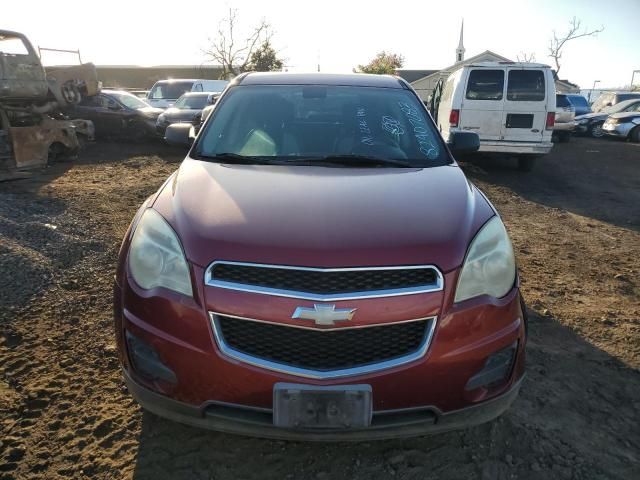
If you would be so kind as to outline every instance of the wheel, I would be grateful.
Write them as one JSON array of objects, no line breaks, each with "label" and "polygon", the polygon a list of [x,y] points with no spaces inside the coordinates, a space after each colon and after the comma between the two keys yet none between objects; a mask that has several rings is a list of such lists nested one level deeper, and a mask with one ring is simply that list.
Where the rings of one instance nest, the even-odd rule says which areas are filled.
[{"label": "wheel", "polygon": [[53,143],[49,146],[48,153],[48,164],[50,165],[61,160],[65,156],[66,152],[66,148],[63,144],[55,142],[57,143]]},{"label": "wheel", "polygon": [[571,133],[569,132],[560,132],[559,135],[559,141],[562,143],[567,143],[570,141],[571,137]]},{"label": "wheel", "polygon": [[629,139],[633,142],[640,143],[640,126],[637,126],[631,131],[629,135]]},{"label": "wheel", "polygon": [[78,88],[72,81],[67,81],[62,87],[62,94],[65,101],[70,105],[74,105],[80,102],[82,98],[81,92]]},{"label": "wheel", "polygon": [[591,137],[596,138],[600,138],[604,136],[604,133],[602,129],[602,126],[604,122],[600,122],[590,126],[588,132]]},{"label": "wheel", "polygon": [[522,171],[523,172],[529,172],[533,169],[536,159],[536,157],[532,156],[520,156],[518,159],[518,170]]}]

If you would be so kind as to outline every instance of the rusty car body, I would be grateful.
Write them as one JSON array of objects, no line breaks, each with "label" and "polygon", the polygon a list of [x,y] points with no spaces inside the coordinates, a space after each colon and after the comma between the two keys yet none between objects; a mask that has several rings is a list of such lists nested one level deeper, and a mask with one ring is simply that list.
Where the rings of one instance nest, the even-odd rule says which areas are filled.
[{"label": "rusty car body", "polygon": [[47,164],[49,160],[54,160],[62,156],[73,156],[79,151],[82,141],[91,141],[94,137],[94,127],[92,122],[85,120],[57,120],[45,114],[35,113],[26,118],[11,111],[0,108],[0,170],[7,171],[20,171],[43,166]]},{"label": "rusty car body", "polygon": [[91,63],[77,65],[44,67],[34,48],[26,36],[18,32],[0,30],[0,102],[56,102],[50,108],[63,108],[68,105],[76,104],[85,96],[91,96],[99,93],[100,87],[95,66]]},{"label": "rusty car body", "polygon": [[83,97],[97,95],[100,89],[95,66],[89,63],[72,66],[43,67],[38,54],[26,36],[18,32],[0,30],[0,171],[18,171],[45,166],[49,160],[65,155],[73,155],[79,151],[81,139],[92,140],[94,136],[94,125],[86,120],[69,120],[59,112],[80,102]]}]

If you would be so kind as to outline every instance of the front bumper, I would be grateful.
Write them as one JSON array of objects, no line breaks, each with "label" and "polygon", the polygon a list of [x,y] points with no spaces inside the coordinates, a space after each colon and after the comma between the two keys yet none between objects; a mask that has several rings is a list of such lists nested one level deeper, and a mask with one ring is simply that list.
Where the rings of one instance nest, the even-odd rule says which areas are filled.
[{"label": "front bumper", "polygon": [[603,132],[607,135],[622,138],[627,138],[630,131],[636,126],[633,122],[619,123],[614,124],[605,122],[602,127]]},{"label": "front bumper", "polygon": [[521,154],[528,154],[541,155],[549,153],[553,146],[553,142],[524,142],[502,141],[497,141],[481,140],[480,145],[479,152],[494,153]]},{"label": "front bumper", "polygon": [[[321,379],[307,378],[250,364],[226,355],[217,343],[207,312],[215,309],[225,313],[239,315],[260,312],[261,319],[277,322],[303,302],[294,298],[274,297],[199,285],[198,294],[203,304],[168,291],[158,292],[141,290],[124,275],[122,286],[114,285],[116,330],[120,357],[132,393],[144,407],[157,414],[195,425],[247,434],[286,438],[334,439],[341,438],[360,439],[418,435],[463,427],[490,420],[506,409],[516,395],[518,385],[524,373],[526,319],[517,286],[502,299],[480,297],[452,306],[452,295],[441,292],[404,296],[336,302],[336,308],[357,307],[360,314],[371,322],[385,323],[402,321],[411,318],[438,317],[432,342],[423,356],[408,363],[377,371],[340,378]],[[370,384],[373,394],[373,410],[379,421],[363,431],[342,431],[327,435],[304,431],[281,431],[270,424],[274,385],[279,382],[300,383],[321,387],[355,384]],[[163,364],[175,373],[176,382],[150,381],[135,368],[124,337],[128,332],[152,347]],[[498,384],[469,390],[464,387],[483,367],[490,356],[513,344],[518,345],[511,371]],[[247,413],[261,416],[257,425],[245,425]],[[456,272],[445,273],[445,284],[455,285]],[[196,276],[203,278],[205,269],[195,266]],[[225,416],[242,419],[238,426]],[[495,409],[474,408],[486,405],[496,405]],[[504,402],[487,403],[504,396]],[[219,410],[230,406],[222,417]],[[396,414],[412,412],[408,417]]]},{"label": "front bumper", "polygon": [[505,412],[516,399],[522,383],[523,377],[513,384],[510,389],[499,396],[476,405],[444,413],[434,406],[428,406],[393,412],[374,412],[371,426],[364,429],[338,430],[305,430],[283,429],[273,426],[272,411],[216,402],[206,402],[199,406],[190,405],[159,394],[139,384],[123,368],[123,376],[130,393],[143,408],[161,417],[192,426],[228,433],[285,440],[308,441],[363,441],[398,438],[427,435],[465,428],[491,421]]}]

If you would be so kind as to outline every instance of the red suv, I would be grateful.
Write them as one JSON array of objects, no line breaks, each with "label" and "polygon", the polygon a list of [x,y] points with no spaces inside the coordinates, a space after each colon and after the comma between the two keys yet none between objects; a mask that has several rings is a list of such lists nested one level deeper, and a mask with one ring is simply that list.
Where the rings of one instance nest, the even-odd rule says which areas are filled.
[{"label": "red suv", "polygon": [[145,409],[173,420],[222,431],[276,438],[321,440],[386,438],[439,432],[488,421],[502,413],[516,398],[524,373],[526,315],[519,292],[514,254],[505,227],[488,199],[468,181],[450,153],[477,150],[477,134],[458,131],[446,145],[417,95],[406,82],[393,76],[253,73],[237,77],[221,96],[179,169],[140,207],[122,244],[115,284],[115,324],[123,373],[130,392]]}]

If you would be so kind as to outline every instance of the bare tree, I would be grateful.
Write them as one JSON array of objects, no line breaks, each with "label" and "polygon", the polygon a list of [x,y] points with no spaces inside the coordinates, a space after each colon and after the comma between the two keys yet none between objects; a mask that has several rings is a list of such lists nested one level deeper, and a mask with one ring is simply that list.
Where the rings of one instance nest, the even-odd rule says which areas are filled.
[{"label": "bare tree", "polygon": [[247,37],[240,40],[237,38],[238,14],[238,9],[229,9],[229,16],[220,22],[216,38],[211,40],[211,46],[203,52],[212,62],[220,64],[222,68],[221,78],[227,79],[248,70],[252,55],[258,46],[271,42],[272,34],[269,25],[264,18],[252,29]]},{"label": "bare tree", "polygon": [[566,43],[572,40],[579,38],[596,35],[604,30],[604,26],[594,30],[581,29],[581,21],[574,16],[570,23],[568,32],[566,34],[559,36],[553,30],[553,37],[550,41],[549,46],[549,56],[554,59],[556,67],[556,73],[559,73],[561,67],[560,60],[562,57],[562,50]]},{"label": "bare tree", "polygon": [[535,53],[531,52],[532,53],[521,52],[521,53],[517,55],[517,61],[520,62],[530,63],[536,61],[536,58]]}]

